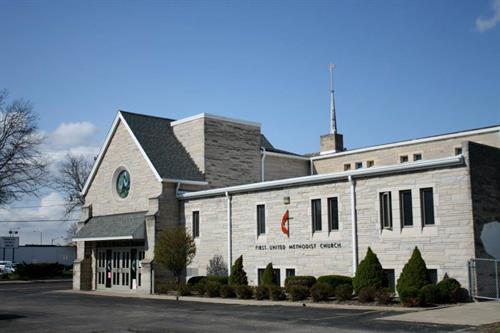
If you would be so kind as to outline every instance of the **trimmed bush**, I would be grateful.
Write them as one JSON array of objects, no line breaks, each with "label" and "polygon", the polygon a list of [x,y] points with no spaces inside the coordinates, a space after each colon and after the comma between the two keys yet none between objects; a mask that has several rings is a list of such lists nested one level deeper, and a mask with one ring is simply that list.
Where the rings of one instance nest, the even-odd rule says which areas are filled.
[{"label": "trimmed bush", "polygon": [[456,279],[450,278],[445,274],[444,278],[437,284],[437,301],[444,304],[451,303],[456,303],[462,300],[462,291],[460,283]]},{"label": "trimmed bush", "polygon": [[355,276],[352,281],[352,285],[356,293],[359,293],[363,288],[370,287],[377,289],[383,286],[384,282],[384,275],[382,266],[379,261],[375,253],[368,247],[367,253],[364,259],[360,263],[356,271]]},{"label": "trimmed bush", "polygon": [[155,285],[155,292],[159,294],[166,294],[170,291],[172,291],[176,290],[176,283],[173,281],[163,281],[161,282],[157,282]]},{"label": "trimmed bush", "polygon": [[279,286],[275,285],[271,285],[269,288],[269,295],[272,301],[278,301],[285,300],[286,298],[283,288],[282,288]]},{"label": "trimmed bush", "polygon": [[287,277],[285,281],[285,288],[289,293],[289,287],[298,285],[306,287],[308,289],[310,288],[317,282],[315,277],[313,276],[290,276],[292,277]]},{"label": "trimmed bush", "polygon": [[414,307],[419,305],[420,304],[419,295],[419,289],[418,289],[414,287],[409,287],[405,289],[402,289],[399,293],[400,302],[405,306],[410,307]]},{"label": "trimmed bush", "polygon": [[253,288],[247,285],[240,285],[235,287],[236,294],[239,299],[251,299],[253,294]]},{"label": "trimmed bush", "polygon": [[229,277],[228,281],[230,285],[248,285],[248,281],[246,272],[243,268],[243,256],[241,255],[235,262],[231,269],[231,273]]},{"label": "trimmed bush", "polygon": [[288,287],[287,291],[292,301],[298,301],[303,300],[307,298],[309,294],[309,289],[305,286],[298,284],[294,285],[292,285]]},{"label": "trimmed bush", "polygon": [[335,290],[335,297],[336,297],[338,301],[346,301],[351,299],[353,295],[353,287],[349,284],[340,284],[342,285],[338,285]]},{"label": "trimmed bush", "polygon": [[188,285],[184,284],[180,284],[177,289],[177,295],[180,296],[187,296],[191,295],[191,287]]},{"label": "trimmed bush", "polygon": [[425,262],[422,257],[420,252],[416,246],[411,257],[408,262],[404,266],[401,274],[397,282],[397,290],[399,295],[402,291],[407,289],[411,287],[418,290],[431,282],[428,275],[427,268]]},{"label": "trimmed bush", "polygon": [[320,276],[317,280],[317,282],[328,283],[332,288],[331,287],[332,294],[329,296],[334,296],[334,292],[336,287],[341,284],[351,284],[352,286],[352,277],[339,275],[326,275],[324,276]]},{"label": "trimmed bush", "polygon": [[192,285],[192,290],[196,292],[199,296],[204,296],[206,292],[206,290],[205,283],[198,283],[193,286]]},{"label": "trimmed bush", "polygon": [[268,287],[272,285],[276,285],[275,281],[274,280],[274,272],[272,263],[269,263],[266,267],[263,274],[261,284]]},{"label": "trimmed bush", "polygon": [[194,276],[190,278],[189,278],[187,282],[187,284],[192,286],[195,285],[200,282],[206,278],[206,276]]},{"label": "trimmed bush", "polygon": [[24,263],[17,264],[15,273],[23,280],[28,279],[38,279],[58,277],[62,277],[64,274],[64,265],[57,263],[33,263],[29,264],[22,262]]},{"label": "trimmed bush", "polygon": [[223,298],[234,298],[236,295],[234,288],[232,286],[225,284],[220,286],[220,296]]},{"label": "trimmed bush", "polygon": [[375,299],[378,304],[386,305],[391,303],[393,298],[393,293],[391,289],[387,288],[381,288],[375,292]]},{"label": "trimmed bush", "polygon": [[257,286],[255,290],[255,297],[258,301],[259,300],[269,299],[269,288],[265,286]]},{"label": "trimmed bush", "polygon": [[366,287],[362,289],[361,290],[358,295],[358,301],[362,303],[367,303],[372,302],[375,300],[375,296],[376,290],[372,287]]},{"label": "trimmed bush", "polygon": [[330,296],[334,294],[334,291],[330,284],[322,282],[316,282],[310,289],[310,294],[314,302],[324,301],[328,300]]},{"label": "trimmed bush", "polygon": [[221,285],[227,285],[228,283],[228,277],[226,276],[209,276],[204,279],[201,280],[201,282],[205,281],[209,282],[207,281],[215,282]]},{"label": "trimmed bush", "polygon": [[221,285],[218,283],[213,281],[209,281],[205,283],[205,287],[206,293],[208,297],[218,297],[220,294],[220,289]]},{"label": "trimmed bush", "polygon": [[420,289],[418,294],[419,304],[422,306],[432,306],[436,303],[437,297],[437,289],[435,285],[431,284],[427,284]]}]

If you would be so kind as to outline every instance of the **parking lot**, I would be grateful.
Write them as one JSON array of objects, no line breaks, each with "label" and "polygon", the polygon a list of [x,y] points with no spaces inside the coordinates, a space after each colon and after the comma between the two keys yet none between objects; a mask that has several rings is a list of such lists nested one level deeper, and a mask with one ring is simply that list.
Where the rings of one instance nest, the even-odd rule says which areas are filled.
[{"label": "parking lot", "polygon": [[71,288],[70,282],[58,283],[5,284],[0,285],[0,332],[136,332],[140,333],[153,332],[256,332],[443,332],[465,332],[473,330],[463,326],[437,325],[376,320],[396,313],[385,311],[323,309],[307,307],[253,306],[231,305],[144,299],[75,294],[57,291]]}]

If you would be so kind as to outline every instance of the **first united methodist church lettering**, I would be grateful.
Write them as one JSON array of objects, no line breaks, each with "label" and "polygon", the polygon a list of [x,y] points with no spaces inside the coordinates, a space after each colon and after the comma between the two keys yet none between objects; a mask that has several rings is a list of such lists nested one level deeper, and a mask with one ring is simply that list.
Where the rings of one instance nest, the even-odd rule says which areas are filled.
[{"label": "first united methodist church lettering", "polygon": [[[500,216],[500,189],[489,185],[500,183],[500,125],[351,150],[343,149],[343,136],[335,131],[320,137],[320,152],[302,155],[275,148],[261,132],[259,123],[206,114],[175,120],[119,111],[83,190],[85,201],[76,237],[77,255],[74,266],[73,288],[85,290],[119,290],[138,293],[154,293],[156,284],[169,277],[169,273],[156,263],[154,249],[160,231],[171,225],[183,225],[194,238],[197,249],[196,256],[186,270],[186,276],[205,275],[208,262],[216,255],[221,255],[229,267],[242,254],[250,285],[259,284],[258,272],[271,262],[281,271],[282,285],[288,273],[300,275],[353,275],[360,260],[369,246],[376,252],[384,269],[397,279],[413,248],[418,245],[429,269],[434,269],[440,279],[447,273],[464,285],[468,284],[467,261],[474,257],[494,257],[484,245],[481,235],[484,226]],[[295,220],[282,219],[287,209]]]}]

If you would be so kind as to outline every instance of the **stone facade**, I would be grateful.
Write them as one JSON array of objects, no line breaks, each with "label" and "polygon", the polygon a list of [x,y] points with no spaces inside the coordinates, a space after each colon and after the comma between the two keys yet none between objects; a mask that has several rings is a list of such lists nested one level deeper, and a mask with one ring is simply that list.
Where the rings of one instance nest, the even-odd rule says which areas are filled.
[{"label": "stone facade", "polygon": [[264,162],[264,180],[267,181],[304,176],[310,175],[310,162],[311,161],[287,156],[266,155]]}]

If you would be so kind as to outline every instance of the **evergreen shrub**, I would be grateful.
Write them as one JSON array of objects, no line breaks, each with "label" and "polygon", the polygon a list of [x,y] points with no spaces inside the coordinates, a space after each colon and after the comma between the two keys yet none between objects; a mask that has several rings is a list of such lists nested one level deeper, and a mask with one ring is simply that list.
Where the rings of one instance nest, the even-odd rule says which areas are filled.
[{"label": "evergreen shrub", "polygon": [[377,303],[383,305],[390,304],[392,301],[393,297],[393,293],[391,289],[387,288],[380,288],[382,289],[378,289],[375,294],[375,299]]},{"label": "evergreen shrub", "polygon": [[437,302],[444,304],[452,303],[456,303],[462,300],[461,297],[463,293],[460,283],[454,278],[450,278],[445,274],[444,278],[437,284]]},{"label": "evergreen shrub", "polygon": [[268,289],[269,295],[272,301],[279,301],[287,299],[283,289],[279,286],[275,285],[271,285]]},{"label": "evergreen shrub", "polygon": [[414,288],[418,290],[431,282],[428,275],[427,268],[425,262],[422,257],[420,252],[416,246],[411,257],[408,262],[404,266],[401,274],[397,282],[397,290],[400,295],[403,290],[409,288]]},{"label": "evergreen shrub", "polygon": [[352,277],[339,275],[327,275],[323,276],[320,276],[317,280],[317,282],[327,283],[331,286],[332,294],[329,296],[334,296],[334,292],[336,287],[341,284],[351,284],[352,286]]},{"label": "evergreen shrub", "polygon": [[298,301],[303,300],[307,298],[309,294],[309,288],[303,285],[297,284],[295,285],[290,285],[287,290],[291,300],[294,301]]},{"label": "evergreen shrub", "polygon": [[399,292],[399,293],[400,302],[405,306],[410,307],[415,307],[419,305],[420,304],[419,293],[419,289],[418,289],[414,287],[408,287],[403,289]]},{"label": "evergreen shrub", "polygon": [[220,294],[220,288],[222,286],[218,283],[213,281],[209,281],[205,283],[205,290],[208,297],[218,297]]},{"label": "evergreen shrub", "polygon": [[251,299],[253,295],[253,288],[247,285],[239,285],[235,287],[236,294],[239,299]]},{"label": "evergreen shrub", "polygon": [[431,284],[427,284],[420,289],[418,294],[419,304],[422,306],[432,306],[436,304],[437,298],[437,289],[435,285]]},{"label": "evergreen shrub", "polygon": [[348,284],[341,284],[336,287],[335,292],[335,297],[336,297],[338,301],[346,301],[351,299],[353,295],[353,289],[352,285]]},{"label": "evergreen shrub", "polygon": [[308,289],[312,287],[317,281],[315,277],[313,276],[290,276],[285,279],[285,288],[289,293],[289,287],[298,285],[306,287]]},{"label": "evergreen shrub", "polygon": [[230,276],[228,281],[230,285],[238,285],[236,286],[244,285],[248,285],[248,281],[246,272],[243,268],[243,256],[240,256],[235,262],[233,266],[232,267]]},{"label": "evergreen shrub", "polygon": [[356,293],[359,293],[363,288],[370,287],[377,289],[383,286],[384,282],[384,275],[382,266],[379,261],[375,253],[368,247],[367,253],[364,259],[360,263],[356,271],[355,276],[352,281],[352,285]]},{"label": "evergreen shrub", "polygon": [[358,301],[362,303],[366,303],[373,302],[375,299],[376,290],[372,287],[366,287],[362,289],[361,289],[359,293],[358,294]]},{"label": "evergreen shrub", "polygon": [[269,287],[276,284],[274,280],[274,272],[272,263],[269,263],[266,267],[263,274],[262,278],[261,285],[268,287]]},{"label": "evergreen shrub", "polygon": [[269,288],[261,285],[255,288],[255,297],[258,301],[259,300],[269,299]]},{"label": "evergreen shrub", "polygon": [[234,287],[230,285],[225,284],[220,286],[220,296],[223,298],[233,298],[236,296],[235,292]]},{"label": "evergreen shrub", "polygon": [[323,282],[316,282],[310,289],[310,294],[314,302],[324,301],[328,301],[329,297],[333,295],[334,291],[331,285],[327,283]]}]

